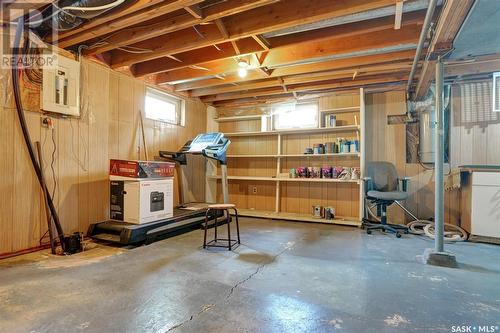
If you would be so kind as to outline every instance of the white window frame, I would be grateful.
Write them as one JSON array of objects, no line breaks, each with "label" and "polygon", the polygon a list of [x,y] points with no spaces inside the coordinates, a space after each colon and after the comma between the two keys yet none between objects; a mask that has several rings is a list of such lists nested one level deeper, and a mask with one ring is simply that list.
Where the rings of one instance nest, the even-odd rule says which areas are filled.
[{"label": "white window frame", "polygon": [[[273,108],[273,127],[275,130],[298,129],[304,129],[317,128],[319,119],[319,101],[312,101],[310,102],[305,102],[294,104],[286,104],[277,106]],[[284,114],[289,113],[293,114],[296,113],[295,116],[299,116],[297,108],[304,105],[315,105],[316,108],[315,113],[315,117],[314,121],[306,126],[299,125],[287,127],[279,127],[279,117]],[[289,109],[289,111],[281,111],[284,109]]]},{"label": "white window frame", "polygon": [[[146,90],[144,102],[145,117],[152,120],[179,126],[185,126],[185,102],[183,99],[173,96],[153,87],[146,87]],[[148,96],[165,102],[170,103],[175,105],[175,121],[166,118],[156,117],[149,115],[146,106]]]},{"label": "white window frame", "polygon": [[498,106],[496,102],[496,101],[499,96],[496,96],[497,92],[499,92],[500,91],[500,87],[497,87],[496,83],[497,83],[499,77],[500,79],[500,72],[494,72],[493,75],[492,95],[492,106],[493,112],[500,112],[500,102]]}]

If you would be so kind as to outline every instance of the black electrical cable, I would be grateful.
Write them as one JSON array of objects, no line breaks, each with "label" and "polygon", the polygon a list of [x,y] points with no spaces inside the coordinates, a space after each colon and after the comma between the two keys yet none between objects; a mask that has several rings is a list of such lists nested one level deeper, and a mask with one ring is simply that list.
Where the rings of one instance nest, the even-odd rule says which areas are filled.
[{"label": "black electrical cable", "polygon": [[20,59],[20,54],[21,42],[24,25],[24,20],[21,16],[18,20],[16,29],[13,53],[12,80],[14,96],[18,118],[22,130],[25,143],[34,169],[43,191],[45,191],[47,196],[50,211],[62,248],[65,252],[64,234],[58,215],[47,187],[43,185],[41,174],[41,170],[36,158],[26,122],[23,109],[19,85],[18,68],[18,62]]}]

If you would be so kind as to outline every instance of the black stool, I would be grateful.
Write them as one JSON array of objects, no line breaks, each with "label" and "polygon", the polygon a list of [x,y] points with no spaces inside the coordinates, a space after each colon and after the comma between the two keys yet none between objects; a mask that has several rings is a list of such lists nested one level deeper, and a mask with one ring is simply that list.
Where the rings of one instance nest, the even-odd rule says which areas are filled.
[{"label": "black stool", "polygon": [[[212,247],[221,247],[226,248],[230,251],[235,244],[241,244],[240,241],[238,214],[237,210],[234,204],[214,204],[208,206],[206,213],[205,219],[204,236],[203,248]],[[217,229],[218,223],[217,214],[219,210],[223,211],[223,217],[226,217],[227,221],[228,231],[228,238],[217,238]],[[207,243],[208,219],[209,213],[211,210],[215,210],[215,218],[214,225],[215,235],[214,239]],[[237,240],[231,239],[230,226],[231,218],[229,213],[229,209],[234,210],[235,215],[237,236]],[[222,241],[227,242],[227,245],[221,245],[217,244],[218,241]]]}]

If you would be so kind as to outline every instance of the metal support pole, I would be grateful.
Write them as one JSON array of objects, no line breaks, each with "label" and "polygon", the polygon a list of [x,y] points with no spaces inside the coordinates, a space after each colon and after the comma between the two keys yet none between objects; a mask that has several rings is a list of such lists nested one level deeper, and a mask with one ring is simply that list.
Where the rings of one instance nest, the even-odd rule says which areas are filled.
[{"label": "metal support pole", "polygon": [[435,166],[434,170],[435,174],[435,245],[434,249],[426,249],[422,257],[423,263],[427,264],[455,268],[459,267],[454,253],[444,252],[444,177],[443,173],[444,167],[444,89],[444,74],[442,58],[443,57],[439,56],[436,64],[435,83],[435,94],[436,98],[435,105],[436,110],[435,133]]},{"label": "metal support pole", "polygon": [[436,65],[435,82],[435,95],[436,99],[435,104],[436,110],[435,137],[435,252],[444,252],[444,179],[443,175],[444,165],[444,94],[444,75],[442,59],[439,55]]}]

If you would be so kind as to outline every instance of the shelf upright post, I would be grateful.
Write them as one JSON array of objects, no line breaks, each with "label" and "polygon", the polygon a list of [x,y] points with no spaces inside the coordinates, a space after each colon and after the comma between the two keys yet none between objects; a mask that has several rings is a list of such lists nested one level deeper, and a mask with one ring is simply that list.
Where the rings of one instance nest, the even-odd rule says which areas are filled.
[{"label": "shelf upright post", "polygon": [[360,222],[364,216],[364,191],[365,191],[364,187],[364,183],[361,179],[365,176],[366,151],[366,142],[365,129],[366,131],[365,103],[364,88],[360,88],[359,95],[360,93],[360,129],[359,127],[360,141],[359,145],[360,149],[360,184],[359,189],[360,193],[359,210],[359,216]]},{"label": "shelf upright post", "polygon": [[278,134],[277,139],[277,155],[276,174],[277,182],[276,180],[275,207],[275,212],[278,213],[280,212],[280,199],[281,193],[280,189],[281,185],[279,179],[279,174],[281,171],[281,157],[280,157],[282,153],[282,138],[281,134]]}]

